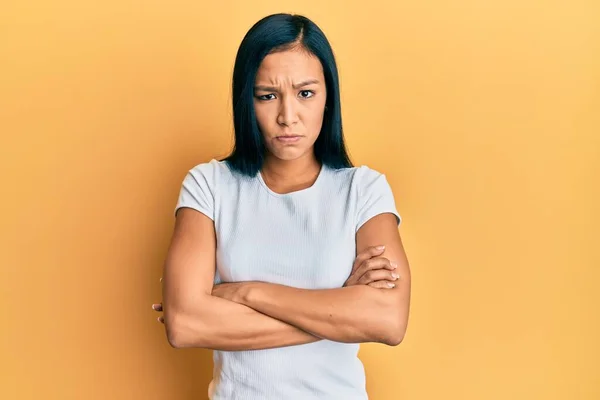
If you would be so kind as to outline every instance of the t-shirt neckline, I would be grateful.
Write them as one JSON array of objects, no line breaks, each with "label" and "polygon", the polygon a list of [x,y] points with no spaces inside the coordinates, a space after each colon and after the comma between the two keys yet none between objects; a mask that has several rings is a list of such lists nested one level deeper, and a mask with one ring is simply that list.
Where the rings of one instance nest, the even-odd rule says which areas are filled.
[{"label": "t-shirt neckline", "polygon": [[311,192],[316,188],[322,179],[326,169],[326,165],[323,163],[321,166],[319,173],[314,183],[309,187],[291,192],[285,193],[277,193],[270,189],[264,180],[260,171],[260,169],[257,174],[257,177],[260,183],[267,192],[272,195],[276,197],[287,197],[299,195]]}]

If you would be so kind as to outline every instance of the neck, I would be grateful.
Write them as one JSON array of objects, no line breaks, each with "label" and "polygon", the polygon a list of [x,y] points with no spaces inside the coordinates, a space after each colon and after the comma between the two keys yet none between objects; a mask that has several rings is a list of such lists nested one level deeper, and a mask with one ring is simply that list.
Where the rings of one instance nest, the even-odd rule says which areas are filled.
[{"label": "neck", "polygon": [[314,181],[318,175],[321,167],[313,153],[295,160],[282,160],[272,156],[267,157],[262,168],[263,179],[276,186],[291,185],[300,184],[309,181]]}]

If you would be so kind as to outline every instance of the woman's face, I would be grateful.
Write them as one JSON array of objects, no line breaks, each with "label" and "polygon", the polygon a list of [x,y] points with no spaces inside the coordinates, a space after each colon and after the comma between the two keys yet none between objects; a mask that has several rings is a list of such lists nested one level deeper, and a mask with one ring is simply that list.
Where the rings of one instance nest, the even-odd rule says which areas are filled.
[{"label": "woman's face", "polygon": [[327,94],[322,66],[319,59],[302,50],[291,50],[267,55],[262,62],[257,73],[254,90],[254,106],[258,124],[270,155],[282,160],[292,160],[297,159],[307,154],[313,154],[313,147],[322,127],[325,106]]}]

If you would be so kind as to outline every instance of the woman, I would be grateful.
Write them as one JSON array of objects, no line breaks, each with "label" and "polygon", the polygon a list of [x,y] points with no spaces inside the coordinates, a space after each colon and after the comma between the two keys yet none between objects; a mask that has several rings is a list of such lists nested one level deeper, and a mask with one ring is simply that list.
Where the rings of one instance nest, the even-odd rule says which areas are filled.
[{"label": "woman", "polygon": [[214,376],[209,388],[209,399],[367,399],[364,368],[357,355],[360,342],[377,342],[395,346],[401,342],[408,322],[410,291],[410,271],[397,228],[402,220],[396,209],[392,192],[384,175],[365,166],[353,167],[348,157],[343,138],[337,68],[330,45],[321,30],[306,17],[276,13],[257,22],[244,37],[237,54],[233,75],[234,149],[227,159],[199,164],[186,174],[175,210],[176,222],[164,269],[163,302],[152,307],[163,312],[168,341],[174,348],[197,347],[214,349]]}]

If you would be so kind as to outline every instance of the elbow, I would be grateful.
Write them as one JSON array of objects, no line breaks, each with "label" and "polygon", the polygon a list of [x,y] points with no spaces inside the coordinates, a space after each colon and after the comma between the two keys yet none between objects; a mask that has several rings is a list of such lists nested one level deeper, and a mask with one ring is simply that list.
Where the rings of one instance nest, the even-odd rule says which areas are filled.
[{"label": "elbow", "polygon": [[179,321],[181,319],[176,316],[169,315],[169,317],[165,317],[165,324],[167,340],[171,347],[177,349],[184,348],[188,346]]},{"label": "elbow", "polygon": [[386,321],[386,325],[383,329],[383,339],[381,342],[389,346],[398,346],[404,339],[407,327],[407,320],[404,315],[401,315],[401,313],[393,313],[391,317]]},{"label": "elbow", "polygon": [[406,329],[404,324],[401,324],[398,320],[394,320],[391,318],[383,320],[378,324],[373,325],[369,332],[365,332],[365,336],[362,341],[365,342],[374,342],[384,344],[390,346],[398,346],[404,339]]},{"label": "elbow", "polygon": [[167,339],[169,344],[172,348],[179,349],[184,348],[186,347],[178,336],[172,332],[167,332]]},{"label": "elbow", "polygon": [[167,340],[169,344],[172,348],[179,349],[194,347],[199,347],[200,343],[197,343],[197,339],[204,336],[200,334],[194,334],[193,330],[197,329],[197,326],[192,326],[190,321],[183,312],[172,312],[170,313],[165,313],[165,324]]},{"label": "elbow", "polygon": [[186,348],[206,348],[215,335],[214,329],[209,328],[214,324],[208,323],[209,316],[197,309],[182,304],[174,305],[164,302],[164,320],[167,339],[170,346],[177,349]]},{"label": "elbow", "polygon": [[180,336],[176,330],[170,329],[171,330],[167,330],[167,339],[169,344],[172,348],[179,349],[188,347],[183,339],[181,335]]},{"label": "elbow", "polygon": [[385,320],[385,328],[383,328],[383,333],[384,339],[383,343],[389,346],[398,346],[404,339],[408,324],[409,312],[409,300],[404,298],[398,299],[396,296],[391,297],[392,302],[387,302],[386,307],[382,307],[388,311],[384,314],[388,317]]},{"label": "elbow", "polygon": [[386,335],[386,337],[384,343],[385,344],[389,346],[398,346],[403,340],[405,335],[405,331],[404,330],[394,329]]}]

